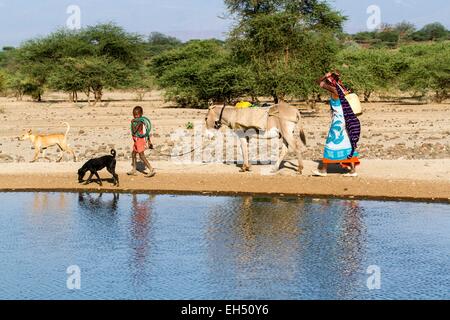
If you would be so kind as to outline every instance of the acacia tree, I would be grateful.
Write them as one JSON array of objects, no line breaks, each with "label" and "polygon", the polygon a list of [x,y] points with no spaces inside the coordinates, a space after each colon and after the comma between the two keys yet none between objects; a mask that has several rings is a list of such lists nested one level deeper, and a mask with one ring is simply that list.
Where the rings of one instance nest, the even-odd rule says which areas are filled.
[{"label": "acacia tree", "polygon": [[151,70],[156,79],[156,83],[165,90],[166,98],[175,101],[180,105],[186,107],[206,107],[211,99],[216,102],[229,101],[239,96],[247,91],[246,87],[251,79],[245,68],[238,65],[233,62],[229,53],[225,48],[223,43],[217,40],[193,40],[176,49],[168,51],[156,57],[152,61]]},{"label": "acacia tree", "polygon": [[338,48],[338,44],[335,35],[342,31],[342,25],[345,18],[338,12],[332,10],[325,2],[317,0],[224,0],[229,11],[236,19],[236,25],[230,34],[228,44],[236,60],[241,64],[251,66],[255,79],[253,90],[254,95],[272,96],[275,102],[288,96],[296,96],[306,98],[316,94],[317,90],[313,85],[314,79],[330,67]]},{"label": "acacia tree", "polygon": [[125,32],[122,28],[112,24],[102,24],[75,31],[61,30],[53,33],[46,37],[33,40],[27,42],[17,50],[14,61],[11,65],[12,71],[22,74],[24,79],[35,88],[35,97],[40,102],[42,93],[46,87],[70,93],[73,100],[77,101],[77,92],[85,92],[90,100],[90,92],[94,94],[95,102],[101,101],[104,88],[118,88],[127,87],[132,81],[133,74],[142,68],[144,60],[143,40],[140,36]]},{"label": "acacia tree", "polygon": [[444,40],[449,39],[450,35],[450,31],[443,25],[440,23],[436,22],[434,23],[428,24],[418,31],[414,32],[411,36],[412,39],[416,41],[427,41]]},{"label": "acacia tree", "polygon": [[405,61],[399,55],[397,51],[386,49],[358,49],[350,48],[340,52],[335,67],[340,70],[345,84],[358,94],[363,94],[365,102],[368,102],[374,92],[380,90],[388,90],[393,88],[397,88],[400,74],[406,69],[407,65]]},{"label": "acacia tree", "polygon": [[439,43],[437,44],[426,44],[405,46],[400,51],[403,58],[408,64],[408,69],[402,75],[401,88],[405,90],[413,90],[424,95],[430,92],[434,93],[434,100],[439,103],[449,98],[450,94],[450,43]]},{"label": "acacia tree", "polygon": [[151,57],[156,56],[164,52],[181,46],[182,42],[178,39],[174,37],[168,36],[158,32],[152,32],[148,38],[147,42],[145,44],[145,49],[147,53]]}]

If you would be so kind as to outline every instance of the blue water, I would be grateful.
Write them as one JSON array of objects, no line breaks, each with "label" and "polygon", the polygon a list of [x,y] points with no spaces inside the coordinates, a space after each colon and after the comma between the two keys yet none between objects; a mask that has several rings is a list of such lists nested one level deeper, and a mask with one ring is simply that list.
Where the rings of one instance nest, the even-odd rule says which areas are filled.
[{"label": "blue water", "polygon": [[[0,193],[2,208],[0,215],[0,299],[324,299],[450,299],[450,205],[440,204],[271,198],[150,195],[136,195],[40,193]],[[74,265],[80,268],[81,290],[68,290],[66,268]],[[370,290],[367,285],[369,266],[378,266],[380,289]]]}]

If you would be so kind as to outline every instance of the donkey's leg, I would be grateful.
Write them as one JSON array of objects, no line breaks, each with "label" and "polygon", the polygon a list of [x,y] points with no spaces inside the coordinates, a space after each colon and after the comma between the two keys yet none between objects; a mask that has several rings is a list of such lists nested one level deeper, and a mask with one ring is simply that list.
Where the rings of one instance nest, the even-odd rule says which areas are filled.
[{"label": "donkey's leg", "polygon": [[298,172],[301,176],[302,173],[304,168],[302,150],[302,143],[300,139],[300,137],[293,137],[294,140],[296,145],[296,151],[298,162]]},{"label": "donkey's leg", "polygon": [[286,156],[288,152],[288,146],[286,142],[286,141],[283,140],[282,150],[281,150],[278,161],[277,162],[274,166],[272,170],[272,173],[277,173],[281,168],[281,164]]},{"label": "donkey's leg", "polygon": [[298,171],[301,175],[304,167],[303,163],[303,159],[301,149],[301,141],[299,137],[295,137],[294,132],[295,124],[293,123],[286,123],[284,128],[283,129],[283,137],[288,144],[289,147],[296,153],[298,161]]},{"label": "donkey's leg", "polygon": [[249,158],[248,144],[247,137],[244,135],[240,134],[239,137],[244,162],[242,167],[241,172],[245,172],[250,171]]}]

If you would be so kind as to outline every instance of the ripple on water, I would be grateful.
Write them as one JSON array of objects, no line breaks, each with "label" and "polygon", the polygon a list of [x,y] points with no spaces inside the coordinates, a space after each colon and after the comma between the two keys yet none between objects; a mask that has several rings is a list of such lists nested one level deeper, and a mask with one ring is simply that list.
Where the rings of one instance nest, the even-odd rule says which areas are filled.
[{"label": "ripple on water", "polygon": [[[0,200],[4,208],[0,214],[0,283],[0,299],[11,299],[233,299],[449,299],[450,276],[448,269],[448,254],[450,250],[450,211],[448,205],[433,204],[256,197],[217,197],[195,196],[38,193],[0,193]],[[66,288],[66,268],[77,264],[81,269],[81,291],[71,291]],[[381,290],[367,290],[367,268],[373,264],[381,268]]]}]

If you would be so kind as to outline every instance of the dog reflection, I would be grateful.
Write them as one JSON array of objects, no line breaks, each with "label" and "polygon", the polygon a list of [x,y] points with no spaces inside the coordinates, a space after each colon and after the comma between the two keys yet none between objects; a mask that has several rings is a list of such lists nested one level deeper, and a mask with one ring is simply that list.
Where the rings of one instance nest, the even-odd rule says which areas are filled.
[{"label": "dog reflection", "polygon": [[103,212],[116,214],[118,211],[119,194],[114,192],[112,199],[105,200],[103,197],[103,192],[96,195],[89,193],[79,193],[78,201],[81,208],[88,210],[86,211],[99,212]]}]

